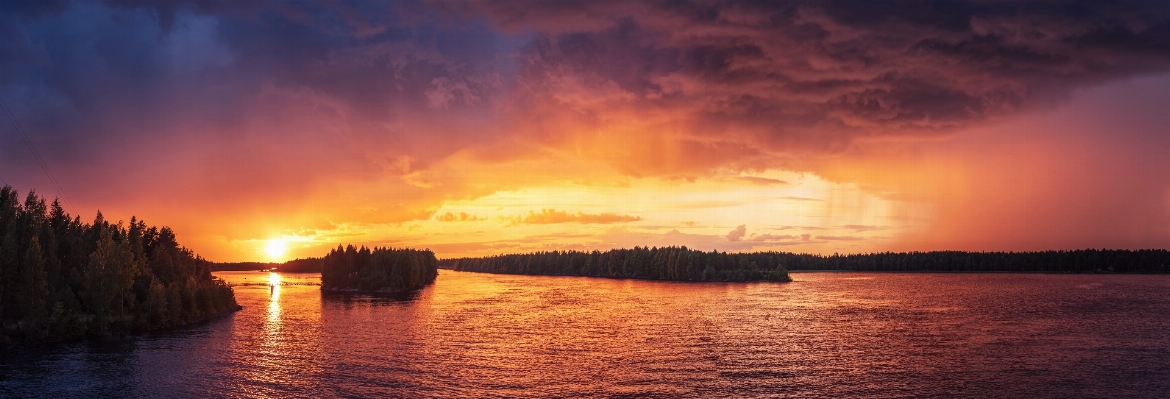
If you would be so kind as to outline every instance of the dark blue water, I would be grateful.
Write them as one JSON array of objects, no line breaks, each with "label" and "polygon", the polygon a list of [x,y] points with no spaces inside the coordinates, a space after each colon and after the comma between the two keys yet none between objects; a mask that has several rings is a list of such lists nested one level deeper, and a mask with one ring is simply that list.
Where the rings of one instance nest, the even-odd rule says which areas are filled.
[{"label": "dark blue water", "polygon": [[794,283],[676,283],[561,277],[510,276],[442,271],[435,285],[412,295],[396,297],[321,296],[315,275],[270,275],[262,273],[218,273],[234,284],[244,310],[222,320],[176,332],[159,333],[111,343],[68,344],[50,348],[9,350],[0,362],[0,395],[7,397],[847,397],[1170,397],[1170,275],[918,274],[796,273]]}]

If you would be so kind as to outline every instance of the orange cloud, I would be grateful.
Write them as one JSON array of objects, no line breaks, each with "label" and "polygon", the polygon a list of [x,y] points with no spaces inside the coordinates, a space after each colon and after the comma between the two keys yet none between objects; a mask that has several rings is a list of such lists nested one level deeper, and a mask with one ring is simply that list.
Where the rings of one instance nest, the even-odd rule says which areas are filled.
[{"label": "orange cloud", "polygon": [[787,234],[783,235],[765,234],[753,234],[749,241],[762,242],[782,241],[791,240],[796,240],[801,238],[800,236]]},{"label": "orange cloud", "polygon": [[741,181],[752,184],[763,185],[786,185],[790,184],[789,182],[777,179],[765,178],[761,177],[749,176],[739,176],[734,179]]},{"label": "orange cloud", "polygon": [[530,210],[529,215],[509,217],[505,218],[509,221],[508,225],[513,226],[523,224],[548,224],[571,223],[594,224],[606,224],[632,222],[643,220],[638,216],[623,215],[611,213],[591,214],[586,214],[579,211],[575,214],[571,214],[564,211],[560,211],[545,208],[539,213]]},{"label": "orange cloud", "polygon": [[837,241],[852,241],[863,240],[866,238],[854,236],[827,236],[822,235],[814,237],[818,240]]},{"label": "orange cloud", "polygon": [[483,221],[488,219],[485,217],[479,217],[469,214],[465,212],[461,212],[458,214],[449,211],[441,215],[435,217],[435,220],[442,222],[466,222]]},{"label": "orange cloud", "polygon": [[841,228],[851,230],[856,233],[860,233],[870,231],[874,231],[887,229],[889,227],[881,226],[857,225],[843,225],[839,227]]}]

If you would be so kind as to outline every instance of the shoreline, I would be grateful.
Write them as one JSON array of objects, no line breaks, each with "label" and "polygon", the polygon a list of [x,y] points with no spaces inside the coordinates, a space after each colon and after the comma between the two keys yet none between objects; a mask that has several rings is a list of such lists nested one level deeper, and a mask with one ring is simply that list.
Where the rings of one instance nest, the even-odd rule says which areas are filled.
[{"label": "shoreline", "polygon": [[363,290],[355,288],[325,288],[323,287],[319,290],[324,293],[337,294],[355,294],[378,295],[391,295],[411,293],[419,291],[433,284],[433,282],[419,287],[403,290]]},{"label": "shoreline", "polygon": [[0,334],[0,350],[6,350],[16,348],[45,346],[61,344],[69,344],[91,342],[106,342],[117,341],[157,333],[175,332],[192,327],[211,323],[217,321],[244,309],[244,307],[237,304],[209,317],[183,322],[173,325],[164,326],[143,330],[133,330],[110,332],[100,335],[83,335],[79,337],[67,338],[48,337],[36,340],[12,340],[5,336]]},{"label": "shoreline", "polygon": [[738,281],[726,280],[688,280],[666,279],[641,278],[637,277],[620,277],[562,274],[533,274],[511,273],[480,271],[447,269],[440,269],[456,272],[478,273],[500,275],[527,276],[552,277],[594,278],[616,280],[630,280],[664,282],[695,283],[756,283],[760,282],[767,283],[789,283],[794,281],[790,278],[787,280],[766,280],[762,279]]},{"label": "shoreline", "polygon": [[932,273],[939,274],[1050,274],[1073,275],[1170,275],[1170,273],[1158,272],[1108,272],[1104,271],[1096,272],[1075,272],[1053,271],[878,271],[868,270],[864,271],[852,270],[790,270],[789,273],[870,273],[885,274],[898,273],[921,274],[928,274]]}]

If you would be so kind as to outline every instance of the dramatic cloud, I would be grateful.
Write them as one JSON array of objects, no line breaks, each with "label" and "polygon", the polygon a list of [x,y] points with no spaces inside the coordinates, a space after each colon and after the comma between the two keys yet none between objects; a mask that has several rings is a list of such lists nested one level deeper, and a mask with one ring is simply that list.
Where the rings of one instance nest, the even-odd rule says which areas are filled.
[{"label": "dramatic cloud", "polygon": [[[586,1],[538,5],[508,1],[462,4],[467,15],[485,14],[506,31],[533,31],[538,36],[523,49],[525,96],[536,112],[563,116],[595,129],[616,127],[635,115],[645,123],[646,132],[666,132],[681,141],[696,140],[717,143],[751,142],[781,153],[800,149],[835,150],[862,136],[933,135],[1014,113],[1065,95],[1077,87],[1145,71],[1166,70],[1170,65],[1170,7],[1155,3],[1107,4],[1093,3],[893,2],[656,2]],[[706,151],[701,161],[744,168],[739,158],[721,158],[716,151]]]},{"label": "dramatic cloud", "polygon": [[[0,96],[36,148],[37,156],[6,121],[0,130],[0,178],[21,190],[68,197],[72,211],[87,215],[98,209],[118,219],[133,215],[176,228],[185,244],[216,260],[255,260],[249,246],[275,236],[315,237],[325,247],[326,241],[411,242],[423,230],[429,243],[457,243],[513,231],[510,240],[554,234],[605,235],[596,245],[637,245],[633,240],[715,242],[745,250],[753,245],[801,241],[799,249],[832,253],[831,244],[869,249],[1056,249],[1102,243],[1121,247],[1170,245],[1170,186],[1164,136],[1167,73],[1170,73],[1170,5],[1164,2],[806,1],[0,1]],[[826,238],[888,229],[890,240],[772,239],[765,235],[724,235],[725,226],[751,220],[760,229],[824,230]],[[551,188],[573,193],[591,190],[608,199],[601,204],[554,193],[524,202],[475,204],[499,193]],[[610,234],[585,228],[644,220],[686,230],[675,235]],[[428,230],[433,223],[504,220],[510,228],[489,223],[444,223],[443,229]],[[38,157],[49,165],[61,188],[45,176]],[[332,236],[322,220],[345,231]]]}]

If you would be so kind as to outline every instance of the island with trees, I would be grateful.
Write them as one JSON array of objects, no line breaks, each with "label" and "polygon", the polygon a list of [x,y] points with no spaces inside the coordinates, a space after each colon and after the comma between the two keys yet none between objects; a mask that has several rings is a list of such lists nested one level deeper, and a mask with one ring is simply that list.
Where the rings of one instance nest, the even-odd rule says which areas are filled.
[{"label": "island with trees", "polygon": [[437,275],[437,261],[433,251],[404,248],[376,247],[372,249],[365,247],[358,248],[352,245],[343,247],[339,245],[322,259],[321,270],[321,290],[328,292],[398,293],[416,290],[434,282]]},{"label": "island with trees", "polygon": [[93,223],[85,223],[77,216],[68,215],[57,200],[47,207],[43,198],[30,191],[22,203],[17,192],[8,185],[0,190],[0,341],[55,341],[150,330],[204,321],[240,309],[230,285],[210,275],[209,263],[181,246],[170,228],[149,226],[133,217],[128,224],[107,222],[99,211]]},{"label": "island with trees", "polygon": [[636,247],[632,249],[616,249],[603,252],[557,251],[502,255],[479,258],[444,259],[444,267],[459,271],[465,271],[512,274],[579,276],[684,281],[768,281],[787,282],[791,280],[777,253],[748,253],[706,252],[680,247]]}]

